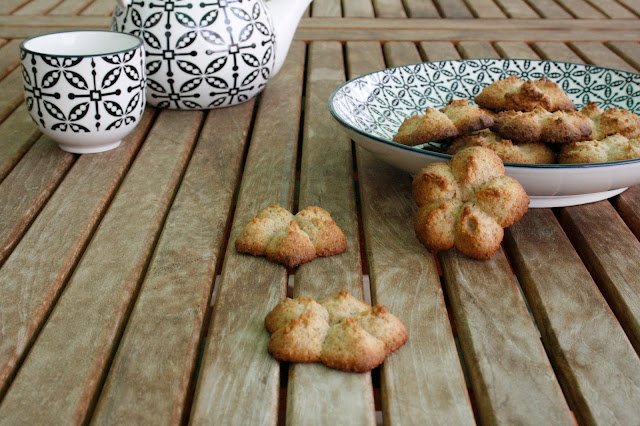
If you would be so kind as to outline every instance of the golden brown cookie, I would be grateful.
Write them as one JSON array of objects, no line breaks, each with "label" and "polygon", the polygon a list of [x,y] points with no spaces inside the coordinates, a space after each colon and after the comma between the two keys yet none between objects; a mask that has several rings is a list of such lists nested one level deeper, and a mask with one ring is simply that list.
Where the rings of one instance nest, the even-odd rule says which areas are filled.
[{"label": "golden brown cookie", "polygon": [[558,111],[569,111],[576,110],[575,105],[557,84],[544,78],[537,80],[530,80],[524,81],[514,75],[510,75],[509,77],[495,82],[484,88],[474,99],[480,107],[497,110],[533,111],[537,106],[551,112]]},{"label": "golden brown cookie", "polygon": [[591,139],[596,140],[601,140],[608,136],[618,134],[629,139],[633,139],[640,138],[640,117],[632,112],[627,110],[622,110],[616,107],[603,110],[597,106],[594,102],[589,102],[580,112],[591,120],[592,132]]},{"label": "golden brown cookie", "polygon": [[328,331],[324,342],[320,356],[322,363],[329,367],[345,371],[360,372],[366,372],[371,370],[381,364],[385,359],[387,355],[387,351],[384,342],[369,333],[352,318],[348,318],[331,326]]},{"label": "golden brown cookie", "polygon": [[371,309],[371,306],[354,297],[348,292],[348,291],[344,290],[335,295],[318,300],[320,301],[317,302],[327,310],[329,317],[329,323],[332,324],[336,323],[365,311]]},{"label": "golden brown cookie", "polygon": [[355,298],[344,290],[337,294],[323,299],[318,303],[309,298],[301,297],[294,299],[287,298],[278,304],[265,318],[265,326],[271,334],[268,350],[277,360],[297,362],[313,362],[320,361],[329,367],[348,371],[363,372],[371,370],[381,364],[388,355],[402,346],[408,338],[407,330],[403,323],[383,306],[371,306]]},{"label": "golden brown cookie", "polygon": [[300,212],[296,216],[279,206],[269,206],[258,214],[240,233],[235,241],[235,245],[238,252],[251,254],[256,256],[265,255],[271,261],[279,263],[291,268],[310,261],[319,256],[329,256],[342,253],[346,250],[347,245],[345,236],[327,211],[319,207],[310,207]]},{"label": "golden brown cookie", "polygon": [[499,247],[503,237],[503,228],[512,224],[521,218],[528,209],[529,199],[523,188],[516,180],[506,176],[503,163],[493,151],[483,147],[470,147],[454,155],[449,163],[444,165],[437,163],[429,165],[415,175],[412,190],[416,203],[419,207],[414,224],[417,237],[428,249],[435,251],[445,250],[454,247],[467,256],[479,259],[490,259]]},{"label": "golden brown cookie", "polygon": [[470,104],[467,99],[460,99],[456,100],[451,100],[441,112],[445,114],[449,118],[456,128],[458,135],[463,135],[471,133],[475,131],[488,128],[492,126],[494,122],[494,113]]},{"label": "golden brown cookie", "polygon": [[510,111],[502,111],[497,117],[491,129],[502,137],[520,143],[536,143],[541,142],[545,143],[560,144],[575,142],[589,139],[592,131],[590,120],[581,113],[573,111],[563,111],[549,112],[537,106],[533,111],[528,112]]},{"label": "golden brown cookie", "polygon": [[616,133],[601,140],[592,140],[563,145],[558,155],[558,162],[565,164],[590,163],[596,163],[617,161],[640,158],[640,139],[629,139]]},{"label": "golden brown cookie", "polygon": [[454,155],[466,148],[474,146],[480,146],[488,148],[495,152],[505,163],[538,164],[550,164],[555,163],[555,154],[552,149],[543,143],[514,143],[510,140],[504,139],[496,133],[489,130],[483,130],[470,135],[464,136],[454,139],[446,152],[448,155]]},{"label": "golden brown cookie", "polygon": [[327,211],[318,207],[312,206],[295,214],[295,220],[303,231],[308,235],[315,249],[317,256],[330,256],[342,253],[346,250],[347,244],[345,236]]}]

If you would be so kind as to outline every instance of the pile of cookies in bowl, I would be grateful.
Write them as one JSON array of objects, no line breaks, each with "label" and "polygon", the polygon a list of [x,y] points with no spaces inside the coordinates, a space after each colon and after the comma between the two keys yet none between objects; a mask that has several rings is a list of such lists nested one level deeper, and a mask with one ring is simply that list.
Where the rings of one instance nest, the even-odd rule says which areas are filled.
[{"label": "pile of cookies in bowl", "polygon": [[393,140],[398,143],[413,146],[440,141],[448,145],[446,153],[452,155],[470,146],[482,146],[491,149],[505,162],[528,164],[554,164],[601,163],[640,158],[640,117],[630,111],[614,107],[602,110],[595,102],[590,102],[579,111],[571,99],[555,82],[542,78],[538,80],[522,80],[514,74],[484,88],[473,100],[478,106],[470,104],[467,99],[451,100],[444,109],[427,108],[425,114],[412,116],[403,122]]}]

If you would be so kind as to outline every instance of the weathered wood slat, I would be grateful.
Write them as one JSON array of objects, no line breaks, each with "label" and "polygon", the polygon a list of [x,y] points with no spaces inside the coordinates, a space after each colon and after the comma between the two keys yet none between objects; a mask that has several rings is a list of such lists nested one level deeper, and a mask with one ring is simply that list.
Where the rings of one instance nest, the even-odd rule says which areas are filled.
[{"label": "weathered wood slat", "polygon": [[575,17],[582,19],[606,19],[606,16],[590,4],[583,0],[557,0],[557,2],[563,6],[572,13]]},{"label": "weathered wood slat", "polygon": [[403,4],[401,0],[372,0],[375,12],[377,17],[382,18],[406,18],[406,13]]},{"label": "weathered wood slat", "polygon": [[640,185],[637,185],[628,189],[623,193],[613,199],[613,203],[622,218],[630,229],[639,240],[640,238]]},{"label": "weathered wood slat", "polygon": [[637,19],[639,18],[625,7],[620,4],[617,0],[600,0],[596,1],[590,0],[589,3],[599,10],[602,13],[606,16],[613,19]]},{"label": "weathered wood slat", "polygon": [[506,18],[507,16],[496,3],[492,0],[468,0],[468,4],[474,15],[478,18]]},{"label": "weathered wood slat", "polygon": [[603,43],[593,42],[577,42],[572,44],[579,54],[589,62],[594,64],[633,72],[637,72],[637,70],[605,45]]},{"label": "weathered wood slat", "polygon": [[613,42],[606,45],[611,49],[618,55],[628,62],[635,68],[635,72],[640,72],[640,43],[636,42]]},{"label": "weathered wood slat", "polygon": [[343,3],[343,11],[345,17],[350,17],[373,18],[375,15],[373,6],[370,0],[351,0]]},{"label": "weathered wood slat", "polygon": [[226,233],[227,219],[231,212],[231,203],[241,170],[244,148],[253,115],[254,102],[250,101],[239,106],[213,110],[208,115],[179,191],[169,213],[161,236],[98,403],[92,422],[96,424],[132,423],[167,424],[180,424],[183,418],[187,394],[197,354],[204,320],[211,294],[216,266]]},{"label": "weathered wood slat", "polygon": [[278,204],[286,208],[293,208],[296,159],[305,52],[304,43],[293,43],[285,64],[277,76],[270,80],[261,97],[244,171],[221,278],[210,324],[210,332],[204,352],[190,421],[195,424],[223,423],[275,423],[277,416],[279,377],[279,364],[267,352],[268,334],[263,325],[265,316],[286,294],[287,277],[286,269],[263,258],[237,253],[234,245],[236,236],[259,211],[271,204]]},{"label": "weathered wood slat", "polygon": [[54,8],[54,7],[63,0],[32,0],[26,4],[15,12],[15,16],[43,15],[47,13]]},{"label": "weathered wood slat", "polygon": [[453,249],[440,255],[444,273],[446,289],[463,353],[470,376],[480,418],[487,424],[533,423],[538,424],[572,424],[572,417],[540,340],[503,251],[499,250],[491,261],[476,261],[466,258]]},{"label": "weathered wood slat", "polygon": [[425,60],[430,61],[436,61],[460,59],[460,55],[453,43],[449,42],[421,42],[419,45],[421,53]]},{"label": "weathered wood slat", "polygon": [[550,210],[546,209],[531,209],[519,222],[506,230],[505,240],[517,275],[536,320],[548,353],[552,360],[566,395],[578,420],[587,424],[628,424],[636,422],[640,413],[640,361],[628,339]]},{"label": "weathered wood slat", "polygon": [[17,366],[38,330],[83,250],[97,223],[142,141],[154,114],[147,110],[136,129],[119,148],[105,153],[82,156],[75,164],[0,270],[0,293],[4,295],[0,300],[0,386],[0,396],[6,388]]},{"label": "weathered wood slat", "polygon": [[[311,206],[320,206],[329,211],[344,233],[348,242],[347,252],[338,256],[317,259],[298,268],[295,275],[294,296],[305,296],[317,299],[335,294],[345,289],[358,298],[363,299],[362,277],[355,192],[353,178],[353,163],[350,139],[346,137],[330,115],[326,105],[327,100],[334,88],[346,80],[341,44],[334,42],[314,42],[309,45],[309,61],[307,65],[307,81],[300,183],[299,210]],[[287,398],[287,423],[292,424],[375,424],[375,412],[371,379],[370,374],[347,374],[318,365],[292,364],[290,368]]]},{"label": "weathered wood slat", "polygon": [[523,0],[496,0],[496,3],[498,3],[506,13],[509,18],[518,18],[522,19],[539,18],[539,16],[531,6]]},{"label": "weathered wood slat", "polygon": [[528,44],[521,42],[497,42],[494,46],[496,50],[502,57],[524,59],[540,59],[538,55],[531,48]]},{"label": "weathered wood slat", "polygon": [[22,102],[24,98],[22,73],[20,68],[16,68],[8,74],[0,83],[0,93],[2,93],[2,97],[0,99],[0,123],[2,123]]},{"label": "weathered wood slat", "polygon": [[95,0],[79,14],[85,16],[111,16],[114,10],[117,3],[110,0]]},{"label": "weathered wood slat", "polygon": [[539,42],[532,45],[535,51],[539,54],[541,58],[548,60],[562,61],[566,62],[583,63],[582,59],[576,55],[576,54],[566,43],[550,42]]},{"label": "weathered wood slat", "polygon": [[53,140],[43,136],[34,145],[7,177],[0,186],[0,265],[2,265],[25,231],[75,160],[75,155],[61,150]]},{"label": "weathered wood slat", "polygon": [[412,18],[440,18],[438,11],[432,0],[405,0],[404,3],[408,16]]},{"label": "weathered wood slat", "polygon": [[20,62],[20,58],[19,47],[22,40],[20,39],[14,39],[3,45],[0,51],[0,80],[1,80],[14,69],[19,66]]},{"label": "weathered wood slat", "polygon": [[637,14],[640,15],[640,0],[618,0],[619,2]]},{"label": "weathered wood slat", "polygon": [[73,15],[77,15],[90,4],[92,0],[64,0],[57,5],[47,14],[52,15],[60,15],[64,16]]},{"label": "weathered wood slat", "polygon": [[463,0],[433,0],[438,6],[443,15],[444,18],[452,19],[467,18],[473,18],[473,16]]},{"label": "weathered wood slat", "polygon": [[315,18],[320,17],[341,17],[342,15],[341,0],[317,0],[310,3],[311,16]]},{"label": "weathered wood slat", "polygon": [[557,3],[553,0],[529,0],[527,3],[542,17],[546,19],[554,20],[565,19],[570,19],[574,17]]},{"label": "weathered wood slat", "polygon": [[[0,406],[0,417],[10,423],[17,420],[33,423],[44,418],[56,423],[78,423],[84,421],[93,404],[111,358],[114,343],[118,341],[140,281],[144,273],[159,231],[194,144],[203,114],[199,112],[163,111],[122,183],[69,281]],[[174,126],[174,122],[181,122],[184,126]]]},{"label": "weathered wood slat", "polygon": [[0,4],[0,14],[5,15],[7,15],[13,12],[20,7],[30,1],[31,0],[3,0]]},{"label": "weathered wood slat", "polygon": [[635,348],[640,353],[640,280],[640,262],[629,262],[629,259],[640,259],[640,243],[607,200],[596,203],[562,209],[559,214],[559,220],[594,278]]},{"label": "weathered wood slat", "polygon": [[31,118],[24,104],[21,104],[0,126],[0,183],[4,179],[37,139],[40,133]]},{"label": "weathered wood slat", "polygon": [[460,53],[465,59],[482,58],[500,58],[500,57],[491,44],[487,42],[477,41],[464,41],[459,43],[457,47]]},{"label": "weathered wood slat", "polygon": [[[436,424],[474,424],[474,418],[446,308],[435,259],[416,239],[412,226],[416,208],[410,193],[411,179],[409,175],[382,162],[361,148],[357,148],[358,172],[363,210],[363,224],[374,303],[383,304],[400,317],[410,331],[408,344],[386,360],[382,370],[382,410],[385,423]],[[351,78],[379,68],[385,63],[376,45],[347,44]],[[395,66],[419,62],[420,58],[413,43],[387,43],[384,50],[388,65]]]}]

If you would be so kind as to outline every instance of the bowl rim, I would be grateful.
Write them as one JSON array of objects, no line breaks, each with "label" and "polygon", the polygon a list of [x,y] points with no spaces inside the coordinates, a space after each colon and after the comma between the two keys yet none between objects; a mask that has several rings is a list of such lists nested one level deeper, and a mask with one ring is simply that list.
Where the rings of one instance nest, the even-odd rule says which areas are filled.
[{"label": "bowl rim", "polygon": [[[35,55],[60,58],[83,58],[98,57],[116,55],[135,50],[143,46],[144,43],[142,39],[136,35],[122,32],[108,30],[94,29],[80,29],[76,30],[54,31],[40,34],[27,38],[20,43],[20,50]],[[39,52],[33,50],[25,47],[25,44],[32,40],[45,36],[65,34],[76,33],[105,33],[116,34],[130,38],[136,39],[137,44],[129,48],[108,52],[92,54],[77,54],[73,55],[67,54],[54,54]]]},{"label": "bowl rim", "polygon": [[[632,72],[613,68],[594,65],[563,61],[553,61],[538,59],[510,58],[475,58],[473,59],[463,59],[436,61],[428,61],[397,66],[389,67],[368,73],[352,78],[341,84],[331,93],[328,102],[329,109],[331,114],[341,125],[363,137],[397,148],[403,149],[417,155],[432,156],[448,161],[452,158],[452,155],[442,153],[414,147],[397,143],[365,132],[353,126],[342,118],[337,112],[334,107],[334,99],[339,91],[354,81],[376,74],[390,70],[421,65],[428,64],[451,63],[456,62],[461,63],[487,60],[509,62],[526,61],[540,63],[566,64],[608,70],[614,72],[635,75],[640,79],[640,73]],[[631,164],[640,162],[640,158],[609,162],[569,164],[529,164],[505,162],[504,165],[510,167],[536,169],[578,169],[608,167]]]}]

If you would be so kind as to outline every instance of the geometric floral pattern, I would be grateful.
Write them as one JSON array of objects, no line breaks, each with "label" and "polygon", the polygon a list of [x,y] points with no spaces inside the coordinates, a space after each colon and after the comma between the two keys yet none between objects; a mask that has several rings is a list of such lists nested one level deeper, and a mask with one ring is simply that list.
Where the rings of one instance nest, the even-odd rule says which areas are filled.
[{"label": "geometric floral pattern", "polygon": [[[390,143],[393,136],[404,119],[413,115],[424,113],[425,107],[442,108],[452,99],[473,99],[486,85],[514,74],[525,80],[545,77],[559,84],[579,108],[594,100],[603,109],[615,106],[640,113],[640,74],[580,64],[534,60],[500,59],[478,59],[431,62],[386,69],[363,76],[344,84],[335,91],[329,102],[332,113],[337,119],[358,131]],[[438,144],[430,144],[429,150],[440,150]]]},{"label": "geometric floral pattern", "polygon": [[142,45],[135,49],[110,55],[79,57],[54,57],[21,50],[21,63],[27,108],[34,120],[44,128],[56,131],[78,133],[117,129],[124,125],[128,125],[138,120],[142,114],[145,104],[144,92],[145,80],[142,51]]},{"label": "geometric floral pattern", "polygon": [[262,0],[133,0],[127,8],[116,7],[112,23],[112,30],[130,33],[138,36],[144,41],[146,52],[146,67],[148,79],[147,99],[150,104],[163,108],[188,109],[205,109],[233,105],[250,99],[263,89],[272,71],[275,58],[275,37],[271,20]]}]

